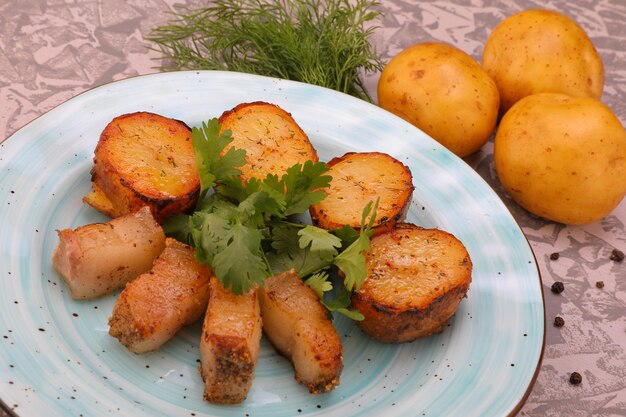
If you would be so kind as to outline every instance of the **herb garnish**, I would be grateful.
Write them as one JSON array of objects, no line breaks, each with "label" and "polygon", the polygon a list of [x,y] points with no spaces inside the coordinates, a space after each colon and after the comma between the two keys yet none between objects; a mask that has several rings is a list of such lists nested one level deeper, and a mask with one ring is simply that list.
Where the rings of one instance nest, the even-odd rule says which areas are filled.
[{"label": "herb garnish", "polygon": [[382,70],[382,60],[369,41],[376,26],[364,27],[381,14],[375,7],[379,4],[373,0],[218,0],[211,5],[174,14],[174,19],[166,25],[156,27],[146,39],[154,43],[163,56],[162,70],[192,69],[225,70],[250,73],[300,81],[330,88],[372,101],[360,77],[363,72],[374,72]]},{"label": "herb garnish", "polygon": [[[190,215],[178,214],[169,218],[163,225],[166,233],[194,246],[196,259],[211,266],[217,278],[235,293],[240,294],[257,285],[263,285],[265,278],[293,268],[318,295],[327,308],[358,320],[364,318],[359,312],[349,309],[351,292],[360,287],[365,279],[366,271],[364,251],[368,251],[377,205],[370,203],[364,208],[359,232],[349,227],[330,231],[313,226],[290,221],[288,216],[303,213],[312,205],[322,201],[332,178],[326,174],[328,168],[325,163],[308,161],[291,167],[280,177],[271,173],[264,179],[241,180],[239,167],[245,164],[245,151],[231,147],[224,151],[232,141],[231,131],[221,132],[217,119],[212,119],[198,128],[193,127],[192,138],[201,184],[201,197],[194,212]],[[343,274],[343,283],[335,289],[333,284],[341,280],[331,278],[332,272],[338,269]]]}]

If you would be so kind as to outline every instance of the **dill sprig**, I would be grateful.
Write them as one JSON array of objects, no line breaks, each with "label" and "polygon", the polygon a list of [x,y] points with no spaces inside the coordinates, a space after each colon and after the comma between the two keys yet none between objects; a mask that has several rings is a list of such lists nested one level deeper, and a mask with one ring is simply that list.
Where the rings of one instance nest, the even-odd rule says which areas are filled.
[{"label": "dill sprig", "polygon": [[173,13],[174,19],[167,24],[153,29],[147,39],[155,44],[154,49],[162,53],[162,70],[192,69],[225,70],[249,73],[299,81],[326,87],[372,101],[361,79],[364,72],[375,72],[382,69],[382,60],[369,40],[377,26],[367,24],[380,15],[375,0],[215,0],[211,5],[178,13]]}]

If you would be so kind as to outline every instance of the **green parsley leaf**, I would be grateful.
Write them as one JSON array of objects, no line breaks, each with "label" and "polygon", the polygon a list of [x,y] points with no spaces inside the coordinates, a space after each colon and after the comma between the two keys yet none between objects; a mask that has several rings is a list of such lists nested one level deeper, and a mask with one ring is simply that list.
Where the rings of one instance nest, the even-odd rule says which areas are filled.
[{"label": "green parsley leaf", "polygon": [[271,240],[272,238],[271,246],[274,250],[266,254],[274,273],[278,273],[286,271],[293,268],[298,272],[299,276],[304,278],[311,274],[327,267],[331,265],[333,258],[329,259],[326,253],[322,252],[313,252],[310,246],[301,247],[301,238],[298,233],[306,226],[296,225],[284,222],[279,222],[272,226]]},{"label": "green parsley leaf", "polygon": [[190,222],[190,216],[186,214],[181,213],[177,213],[163,220],[162,226],[163,230],[166,235],[174,238],[184,243],[190,244],[193,243],[191,234],[192,232]]},{"label": "green parsley leaf", "polygon": [[[361,227],[358,238],[334,259],[334,264],[344,273],[344,287],[351,291],[359,289],[367,276],[367,272],[364,252],[368,251],[370,247],[370,239],[378,205],[379,199],[375,203],[369,202],[364,209],[362,214]],[[366,222],[369,215],[369,222]]]},{"label": "green parsley leaf", "polygon": [[208,190],[218,182],[233,177],[239,176],[241,172],[237,167],[243,166],[246,162],[245,157],[245,150],[232,148],[234,147],[229,148],[224,155],[221,155],[227,145],[231,143],[233,139],[229,129],[219,134],[220,126],[217,119],[214,118],[205,123],[203,121],[201,129],[194,127],[192,130],[192,141],[201,184],[200,201],[202,201]]},{"label": "green parsley leaf", "polygon": [[215,255],[213,259],[212,266],[216,275],[223,284],[225,288],[230,288],[233,293],[240,294],[246,292],[256,284],[262,285],[264,281],[270,274],[269,266],[266,261],[261,247],[262,233],[257,229],[240,224],[235,224],[230,228],[230,232],[228,236],[226,247]]},{"label": "green parsley leaf", "polygon": [[322,162],[315,163],[311,161],[306,161],[303,165],[297,164],[287,169],[287,173],[282,176],[281,182],[284,186],[286,201],[285,217],[292,214],[303,213],[308,210],[311,205],[317,204],[323,200],[326,195],[323,189],[330,187],[331,176],[323,174],[329,170],[328,166]]},{"label": "green parsley leaf", "polygon": [[304,281],[317,295],[322,301],[324,297],[324,293],[333,290],[332,282],[328,281],[329,275],[325,271],[321,271],[314,274]]},{"label": "green parsley leaf", "polygon": [[326,260],[330,263],[337,254],[338,253],[337,248],[341,248],[342,243],[340,238],[336,237],[328,231],[314,226],[308,225],[298,231],[299,238],[299,246],[302,250],[310,245],[310,250],[322,259]]},{"label": "green parsley leaf", "polygon": [[324,306],[330,311],[335,311],[357,321],[363,320],[364,318],[363,314],[357,310],[351,309],[349,307],[351,303],[351,291],[342,286],[334,295],[334,299],[322,299]]}]

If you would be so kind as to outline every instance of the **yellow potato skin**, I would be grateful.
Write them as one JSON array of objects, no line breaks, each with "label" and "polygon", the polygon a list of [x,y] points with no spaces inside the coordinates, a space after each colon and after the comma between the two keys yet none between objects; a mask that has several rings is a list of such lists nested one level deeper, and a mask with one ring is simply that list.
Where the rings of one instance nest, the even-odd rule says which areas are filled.
[{"label": "yellow potato skin", "polygon": [[604,67],[602,61],[593,44],[583,29],[574,21],[565,15],[557,12],[546,10],[526,10],[506,18],[497,25],[487,39],[482,56],[482,67],[494,80],[498,87],[500,98],[500,111],[503,115],[515,102],[528,95],[545,92],[562,93],[574,96],[600,98],[604,87]]},{"label": "yellow potato skin", "polygon": [[401,117],[416,126],[460,157],[467,156],[482,147],[488,140],[493,132],[498,118],[499,96],[497,88],[494,82],[473,58],[464,52],[448,44],[432,42],[414,44],[400,52],[385,66],[378,83],[378,102],[381,107]]},{"label": "yellow potato skin", "polygon": [[497,174],[505,190],[523,207],[532,213],[550,220],[571,225],[592,223],[610,213],[620,202],[626,193],[626,132],[618,119],[608,107],[596,99],[585,97],[575,97],[553,93],[543,93],[525,97],[514,105],[501,120],[494,142],[494,157]]}]

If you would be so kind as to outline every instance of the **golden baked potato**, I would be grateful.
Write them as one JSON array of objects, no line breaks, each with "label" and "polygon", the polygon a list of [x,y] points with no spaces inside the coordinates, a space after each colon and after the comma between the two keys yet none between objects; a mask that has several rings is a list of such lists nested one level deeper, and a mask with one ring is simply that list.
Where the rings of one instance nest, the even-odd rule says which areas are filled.
[{"label": "golden baked potato", "polygon": [[472,263],[465,247],[458,239],[449,233],[436,229],[424,229],[411,224],[404,223],[389,231],[372,237],[370,251],[366,254],[367,276],[361,288],[352,294],[352,305],[366,317],[357,323],[369,336],[383,342],[409,342],[421,337],[440,332],[447,321],[452,317],[468,290],[471,282]]},{"label": "golden baked potato", "polygon": [[327,174],[333,177],[326,198],[316,205],[311,206],[309,211],[313,222],[316,226],[326,229],[336,229],[347,225],[356,229],[360,227],[363,210],[368,203],[380,199],[374,224],[374,233],[380,233],[393,227],[398,221],[402,221],[410,204],[413,190],[412,175],[408,167],[396,159],[387,154],[376,152],[351,152],[339,157],[333,158],[327,164],[330,168]]},{"label": "golden baked potato", "polygon": [[170,215],[193,208],[199,195],[200,185],[191,138],[191,130],[182,122],[151,113],[139,112],[115,117],[104,129],[96,146],[92,174],[93,191],[82,200],[88,204],[113,218],[136,210],[143,206],[149,206],[158,222]]},{"label": "golden baked potato", "polygon": [[228,130],[232,131],[233,142],[223,151],[226,152],[232,147],[246,150],[246,164],[240,168],[242,172],[241,179],[246,180],[253,177],[263,179],[268,174],[275,174],[280,177],[292,166],[298,163],[302,164],[308,160],[318,162],[318,156],[308,137],[288,112],[276,105],[263,102],[241,103],[231,110],[224,112],[218,120],[221,126],[221,132]]}]

